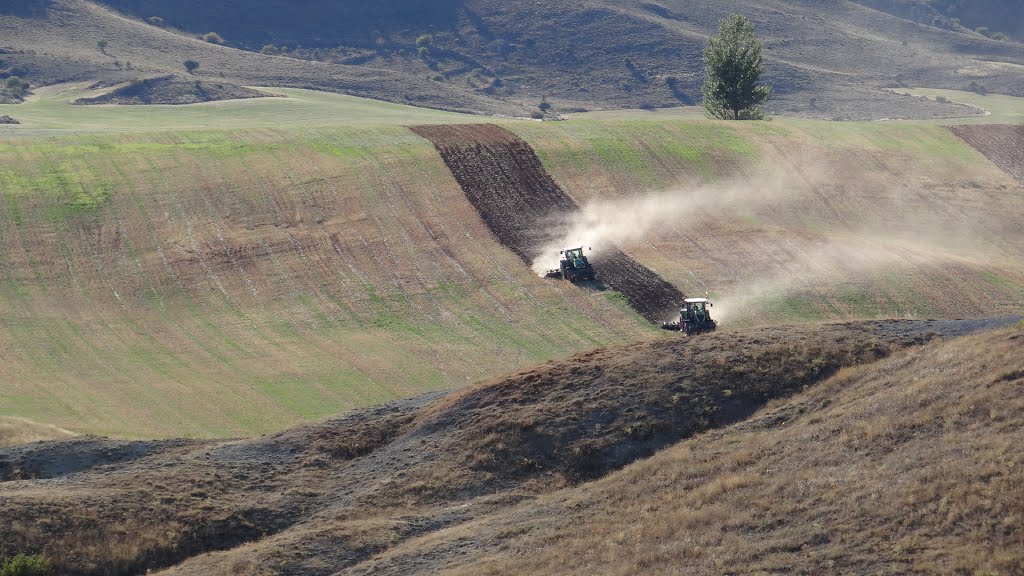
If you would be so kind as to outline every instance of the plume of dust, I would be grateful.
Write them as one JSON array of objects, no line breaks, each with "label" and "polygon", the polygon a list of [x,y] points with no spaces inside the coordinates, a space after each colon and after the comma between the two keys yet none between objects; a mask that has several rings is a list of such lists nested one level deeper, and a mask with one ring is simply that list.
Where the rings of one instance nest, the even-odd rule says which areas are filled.
[{"label": "plume of dust", "polygon": [[[803,290],[817,290],[862,279],[867,275],[886,270],[907,274],[924,269],[938,273],[938,267],[946,264],[975,265],[991,262],[990,257],[978,252],[960,254],[946,251],[927,239],[914,240],[899,236],[887,236],[855,232],[851,235],[796,247],[797,256],[779,265],[773,273],[746,279],[736,285],[742,289],[731,293],[726,291],[714,301],[714,314],[717,321],[728,322],[751,310],[759,301],[788,292]],[[793,252],[795,247],[791,245],[787,249]]]},{"label": "plume of dust", "polygon": [[761,170],[755,175],[719,183],[677,188],[661,192],[612,200],[599,200],[588,203],[577,213],[561,215],[550,222],[552,228],[561,228],[553,240],[540,247],[532,259],[532,270],[539,275],[558,267],[560,250],[582,246],[599,251],[612,247],[621,247],[643,241],[654,229],[670,226],[677,231],[700,225],[702,218],[718,217],[740,210],[755,209],[761,205],[778,201],[781,197],[792,194],[798,187],[790,185],[789,177],[783,173]]}]

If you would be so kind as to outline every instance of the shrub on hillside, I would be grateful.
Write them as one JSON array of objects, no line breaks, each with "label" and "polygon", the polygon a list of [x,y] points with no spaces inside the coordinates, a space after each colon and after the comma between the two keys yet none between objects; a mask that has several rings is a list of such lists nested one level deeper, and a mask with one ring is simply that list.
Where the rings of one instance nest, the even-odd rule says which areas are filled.
[{"label": "shrub on hillside", "polygon": [[0,563],[0,576],[51,576],[53,572],[49,562],[44,557],[37,555],[31,555],[19,554],[11,558],[7,559]]},{"label": "shrub on hillside", "polygon": [[183,62],[183,65],[187,71],[191,74],[200,66],[199,62],[192,60],[187,60]]},{"label": "shrub on hillside", "polygon": [[206,42],[219,45],[223,45],[225,42],[223,38],[218,33],[214,32],[209,32],[200,37]]},{"label": "shrub on hillside", "polygon": [[0,91],[8,95],[19,99],[24,97],[28,92],[30,87],[29,83],[24,81],[19,76],[10,76],[4,82]]},{"label": "shrub on hillside", "polygon": [[162,17],[156,16],[152,16],[147,18],[147,22],[155,26],[160,26],[162,27],[165,21]]},{"label": "shrub on hillside", "polygon": [[422,47],[430,46],[433,42],[433,37],[429,34],[424,34],[416,38],[416,45]]}]

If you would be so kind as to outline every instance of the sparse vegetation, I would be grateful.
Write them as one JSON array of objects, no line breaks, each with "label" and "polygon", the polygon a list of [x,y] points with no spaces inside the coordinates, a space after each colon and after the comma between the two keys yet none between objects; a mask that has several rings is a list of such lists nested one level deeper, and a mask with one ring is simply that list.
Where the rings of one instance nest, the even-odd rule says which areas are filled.
[{"label": "sparse vegetation", "polygon": [[712,117],[722,119],[760,119],[765,116],[760,106],[771,96],[771,87],[759,84],[763,71],[762,44],[757,40],[752,24],[743,16],[735,15],[720,22],[718,35],[710,38],[704,51],[705,78],[702,91],[704,108]]},{"label": "sparse vegetation", "polygon": [[200,62],[193,60],[186,60],[182,63],[187,72],[191,74],[194,74],[196,70],[200,67]]},{"label": "sparse vegetation", "polygon": [[201,36],[201,39],[207,42],[212,44],[223,45],[225,42],[221,35],[215,32],[207,32]]},{"label": "sparse vegetation", "polygon": [[416,38],[415,44],[419,47],[430,47],[433,43],[433,36],[429,34],[423,34]]},{"label": "sparse vegetation", "polygon": [[281,53],[281,49],[273,44],[266,44],[261,48],[260,53],[268,55],[277,55]]},{"label": "sparse vegetation", "polygon": [[29,92],[30,88],[30,84],[17,76],[10,76],[0,84],[0,92],[7,96],[16,100],[22,100]]},{"label": "sparse vegetation", "polygon": [[972,80],[966,88],[967,91],[973,92],[977,94],[984,95],[988,93],[987,88],[982,84],[974,80]]},{"label": "sparse vegetation", "polygon": [[0,560],[0,576],[52,576],[53,572],[48,560],[40,555],[34,555],[18,554],[12,558]]},{"label": "sparse vegetation", "polygon": [[97,47],[100,52],[105,54],[106,53],[106,49],[108,46],[108,41],[104,39],[100,39],[102,40],[97,41]]}]

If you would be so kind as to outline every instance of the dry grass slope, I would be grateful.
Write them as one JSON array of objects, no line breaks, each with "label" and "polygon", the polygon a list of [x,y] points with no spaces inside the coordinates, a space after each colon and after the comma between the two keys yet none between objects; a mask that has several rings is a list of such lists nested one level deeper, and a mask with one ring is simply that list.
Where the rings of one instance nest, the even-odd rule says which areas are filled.
[{"label": "dry grass slope", "polygon": [[982,323],[887,323],[740,330],[684,341],[657,340],[594,351],[455,393],[419,397],[247,441],[127,443],[87,438],[0,450],[0,513],[10,521],[0,527],[0,554],[22,550],[48,554],[63,575],[133,574],[167,566],[166,574],[433,574],[447,570],[462,574],[858,572],[883,573],[1015,572],[1021,565],[1022,366],[1018,353],[1024,334],[1021,327],[926,345],[937,329],[954,333],[986,326]]},{"label": "dry grass slope", "polygon": [[[587,506],[599,521],[610,502],[628,512],[621,524],[654,527],[637,519],[651,517],[663,504],[691,497],[680,486],[700,486],[721,474],[726,478],[694,493],[710,501],[748,483],[729,478],[774,467],[788,476],[764,476],[784,489],[796,474],[816,469],[785,463],[751,463],[779,452],[755,448],[776,443],[775,434],[832,421],[842,431],[842,419],[824,418],[839,406],[844,387],[859,401],[878,403],[874,373],[841,369],[929,340],[939,324],[887,322],[723,332],[688,342],[659,340],[593,351],[453,394],[435,394],[385,405],[261,438],[234,442],[116,442],[90,438],[0,450],[0,513],[11,522],[0,526],[0,554],[21,550],[47,554],[66,574],[129,574],[172,565],[174,574],[234,574],[433,573],[450,563],[476,560],[536,528],[545,539],[566,531],[559,522],[584,522],[571,511]],[[688,465],[657,464],[692,451],[674,446],[617,473],[608,473],[687,437],[699,444],[739,434],[746,439],[744,454],[718,460],[722,447],[693,448]],[[892,417],[880,433],[861,437],[856,427],[831,466],[845,466],[879,452],[873,439],[901,434],[903,422]],[[1012,396],[982,427],[1011,435],[1019,428]],[[1001,357],[998,337],[970,345],[988,345],[987,367],[1013,382],[1013,360]],[[803,459],[831,453],[807,449],[807,441],[799,446],[783,445]],[[539,557],[523,569],[556,572],[555,563]],[[750,421],[742,421],[768,402],[797,394]],[[885,381],[890,390],[918,391],[912,380]],[[840,377],[821,395],[813,387],[839,370]],[[757,508],[736,506],[740,527]],[[956,349],[930,345],[924,359]],[[955,422],[930,423],[926,430],[952,430]],[[606,500],[605,495],[616,489],[639,492]],[[724,509],[708,519],[731,525]],[[916,356],[896,361],[924,370]],[[1018,345],[1020,330],[998,336]],[[784,505],[764,495],[762,505]],[[927,468],[928,451],[915,464]],[[558,510],[565,500],[579,503]]]},{"label": "dry grass slope", "polygon": [[31,443],[40,441],[65,439],[74,436],[72,432],[50,425],[37,423],[26,419],[13,417],[0,417],[0,447]]},{"label": "dry grass slope", "polygon": [[698,574],[853,573],[864,574],[1020,574],[1024,569],[1024,365],[1020,356],[1024,333],[1021,327],[915,349],[869,365],[848,369],[791,400],[773,402],[748,421],[695,437],[597,482],[552,494],[482,519],[402,544],[347,574],[382,574]]}]

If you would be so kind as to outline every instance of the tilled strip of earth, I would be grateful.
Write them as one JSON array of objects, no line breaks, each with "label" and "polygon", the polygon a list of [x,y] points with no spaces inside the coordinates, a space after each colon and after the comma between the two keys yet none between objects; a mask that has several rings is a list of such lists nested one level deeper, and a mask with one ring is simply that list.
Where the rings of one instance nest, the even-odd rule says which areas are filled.
[{"label": "tilled strip of earth", "polygon": [[[500,242],[530,266],[541,249],[566,235],[580,207],[550,176],[529,144],[508,130],[494,124],[440,125],[410,127],[415,133],[431,141],[463,190],[467,198]],[[609,246],[592,257],[597,279],[603,284],[621,293],[632,308],[648,321],[660,322],[680,307],[685,295],[668,282],[618,249]]]},{"label": "tilled strip of earth", "polygon": [[951,131],[988,158],[992,163],[1024,184],[1024,126],[1002,125],[963,125],[950,127]]}]

